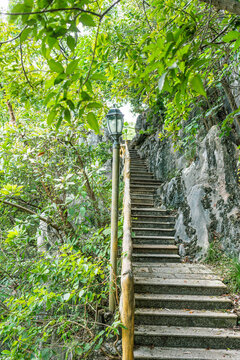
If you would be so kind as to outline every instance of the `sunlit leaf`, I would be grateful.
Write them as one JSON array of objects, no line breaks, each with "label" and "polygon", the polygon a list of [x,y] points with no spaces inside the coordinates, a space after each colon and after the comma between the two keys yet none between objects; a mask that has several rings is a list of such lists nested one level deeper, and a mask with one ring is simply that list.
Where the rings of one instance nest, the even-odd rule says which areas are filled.
[{"label": "sunlit leaf", "polygon": [[87,121],[89,125],[89,127],[97,133],[99,133],[99,127],[97,119],[94,113],[92,112],[91,112],[87,114]]}]

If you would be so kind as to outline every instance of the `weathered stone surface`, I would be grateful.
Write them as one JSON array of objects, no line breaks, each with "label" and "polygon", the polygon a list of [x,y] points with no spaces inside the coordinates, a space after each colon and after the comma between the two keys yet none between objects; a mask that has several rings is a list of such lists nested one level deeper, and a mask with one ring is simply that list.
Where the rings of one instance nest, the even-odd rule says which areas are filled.
[{"label": "weathered stone surface", "polygon": [[168,208],[177,210],[175,239],[180,246],[180,255],[198,259],[205,255],[210,243],[216,238],[220,240],[223,248],[229,255],[240,257],[240,207],[240,188],[237,182],[237,169],[239,154],[239,150],[230,138],[225,139],[219,137],[219,130],[218,126],[213,126],[205,137],[198,142],[196,154],[190,161],[184,154],[174,151],[171,141],[167,139],[160,141],[157,132],[139,140],[139,136],[133,141],[141,158],[145,158],[150,171],[154,173],[155,177],[164,182],[157,188],[157,200],[155,204],[163,209]]}]

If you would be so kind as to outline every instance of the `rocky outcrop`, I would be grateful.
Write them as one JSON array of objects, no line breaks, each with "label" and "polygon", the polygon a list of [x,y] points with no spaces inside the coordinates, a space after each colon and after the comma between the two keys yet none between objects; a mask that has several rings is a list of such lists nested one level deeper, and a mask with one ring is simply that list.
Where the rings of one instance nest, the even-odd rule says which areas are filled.
[{"label": "rocky outcrop", "polygon": [[133,143],[142,158],[146,158],[149,168],[162,183],[158,191],[158,205],[164,208],[171,208],[177,210],[176,233],[176,240],[180,247],[181,254],[194,258],[199,258],[205,255],[210,243],[216,239],[220,241],[224,250],[230,255],[236,257],[240,257],[240,190],[237,177],[237,168],[239,156],[239,150],[230,138],[219,138],[219,127],[213,126],[207,134],[197,145],[196,153],[190,158],[184,154],[175,151],[170,139],[159,140],[158,132],[143,137],[137,133]]}]

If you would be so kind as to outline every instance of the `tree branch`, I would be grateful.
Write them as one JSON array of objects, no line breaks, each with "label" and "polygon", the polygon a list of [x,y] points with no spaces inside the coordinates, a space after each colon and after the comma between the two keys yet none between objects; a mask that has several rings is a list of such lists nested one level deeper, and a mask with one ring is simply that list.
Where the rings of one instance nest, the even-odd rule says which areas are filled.
[{"label": "tree branch", "polygon": [[86,77],[82,85],[79,90],[80,93],[80,91],[86,83],[88,80],[92,70],[92,66],[95,58],[95,56],[97,45],[99,33],[101,21],[100,19],[98,26],[96,35],[95,40],[93,51],[91,63]]},{"label": "tree branch", "polygon": [[217,8],[219,10],[223,10],[228,11],[228,12],[233,14],[240,15],[240,2],[239,2],[235,0],[211,0],[213,1],[207,0],[199,0],[208,4],[211,2],[213,6]]},{"label": "tree branch", "polygon": [[67,8],[49,9],[42,10],[30,12],[18,12],[14,13],[8,12],[0,12],[0,14],[5,15],[15,16],[26,15],[42,14],[49,13],[53,13],[61,11],[73,11],[75,10],[90,14],[98,17],[102,17],[102,15],[89,10],[87,10],[77,7],[70,7],[72,8]]},{"label": "tree branch", "polygon": [[117,0],[116,2],[111,5],[108,9],[104,11],[100,17],[102,19],[114,6],[118,4],[121,0]]},{"label": "tree branch", "polygon": [[0,47],[3,43],[4,44],[11,42],[12,42],[20,37],[22,33],[27,27],[26,25],[20,32],[18,35],[11,39],[5,41],[1,41],[0,43]]},{"label": "tree branch", "polygon": [[20,48],[20,52],[21,60],[22,69],[24,73],[24,75],[28,83],[31,87],[33,90],[34,88],[29,79],[26,72],[23,61],[23,55],[21,41],[20,42],[20,46],[19,44]]},{"label": "tree branch", "polygon": [[38,218],[42,221],[46,223],[58,231],[60,231],[59,227],[57,225],[52,223],[49,219],[45,218],[31,210],[18,204],[12,203],[8,201],[4,200],[1,201],[1,202],[6,205],[8,205],[12,207],[14,207],[24,212],[26,212],[32,215],[38,216]]}]

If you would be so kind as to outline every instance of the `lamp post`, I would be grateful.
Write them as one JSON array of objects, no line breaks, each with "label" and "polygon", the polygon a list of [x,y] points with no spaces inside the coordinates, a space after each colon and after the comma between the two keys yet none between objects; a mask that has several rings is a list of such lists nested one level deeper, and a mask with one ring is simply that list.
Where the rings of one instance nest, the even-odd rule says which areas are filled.
[{"label": "lamp post", "polygon": [[110,109],[106,116],[107,120],[108,130],[113,141],[113,151],[112,174],[112,197],[111,220],[111,246],[110,261],[111,267],[110,271],[109,308],[110,312],[115,312],[116,301],[115,294],[116,290],[117,268],[118,237],[118,209],[119,187],[119,140],[122,134],[123,124],[123,115],[119,109],[118,110],[115,105],[114,108]]}]

